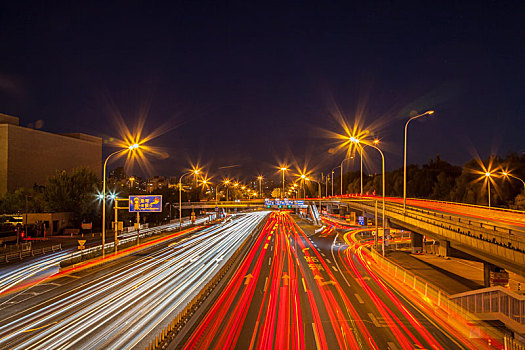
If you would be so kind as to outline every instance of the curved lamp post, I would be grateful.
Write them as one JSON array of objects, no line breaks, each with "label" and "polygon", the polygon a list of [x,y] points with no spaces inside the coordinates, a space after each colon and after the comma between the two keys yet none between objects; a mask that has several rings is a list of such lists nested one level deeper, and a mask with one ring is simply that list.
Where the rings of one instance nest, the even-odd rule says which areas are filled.
[{"label": "curved lamp post", "polygon": [[[380,148],[376,146],[380,141],[375,139],[374,144],[365,143],[354,137],[350,137],[350,141],[359,144],[370,147],[376,149],[380,153],[382,160],[382,218],[383,234],[382,247],[382,251],[383,257],[385,254],[385,230],[386,226],[385,207],[385,162],[384,155]],[[376,231],[376,236],[378,233]]]},{"label": "curved lamp post", "polygon": [[103,168],[103,187],[102,191],[103,201],[102,226],[102,252],[103,258],[105,255],[105,240],[106,226],[105,222],[106,204],[106,169],[108,161],[112,156],[122,153],[126,152],[130,152],[134,151],[140,147],[138,143],[135,143],[126,148],[116,151],[110,154],[105,160]]},{"label": "curved lamp post", "polygon": [[182,227],[182,212],[181,201],[182,185],[182,181],[183,177],[184,177],[191,174],[198,175],[200,171],[200,169],[195,169],[193,170],[183,174],[179,179],[178,188],[179,186],[179,231],[181,231]]},{"label": "curved lamp post", "polygon": [[406,122],[404,132],[404,165],[403,186],[403,212],[405,215],[406,209],[406,171],[407,173],[406,166],[407,143],[407,132],[408,124],[413,120],[426,115],[430,115],[434,113],[435,112],[431,110],[424,113],[412,117]]},{"label": "curved lamp post", "polygon": [[289,170],[285,167],[281,167],[280,169],[282,172],[282,199],[284,199],[284,195],[285,179],[285,171]]}]

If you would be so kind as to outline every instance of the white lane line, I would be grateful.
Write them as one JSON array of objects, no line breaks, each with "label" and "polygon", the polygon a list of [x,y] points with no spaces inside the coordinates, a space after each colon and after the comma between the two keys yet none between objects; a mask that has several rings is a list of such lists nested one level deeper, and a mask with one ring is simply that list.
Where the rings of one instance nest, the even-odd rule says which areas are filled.
[{"label": "white lane line", "polygon": [[368,313],[369,316],[375,326],[379,328],[380,327],[382,326],[378,323],[378,322],[376,318],[372,313]]},{"label": "white lane line", "polygon": [[359,303],[364,304],[364,302],[360,296],[359,294],[355,293],[354,294]]},{"label": "white lane line", "polygon": [[398,347],[392,342],[387,342],[388,348],[390,350],[398,350]]},{"label": "white lane line", "polygon": [[328,259],[326,259],[327,264],[328,263],[330,263],[332,262]]},{"label": "white lane line", "polygon": [[269,256],[269,262],[268,264],[270,267],[271,263],[272,258],[270,257]]},{"label": "white lane line", "polygon": [[267,289],[268,277],[266,277],[265,282],[264,288],[263,290],[265,293]]},{"label": "white lane line", "polygon": [[332,266],[332,269],[337,272],[338,272],[338,269],[337,268]]}]

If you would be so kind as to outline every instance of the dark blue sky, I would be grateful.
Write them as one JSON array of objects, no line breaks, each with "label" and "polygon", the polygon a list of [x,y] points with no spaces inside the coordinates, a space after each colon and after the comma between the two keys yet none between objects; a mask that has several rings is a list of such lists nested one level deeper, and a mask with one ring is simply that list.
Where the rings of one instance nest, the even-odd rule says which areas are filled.
[{"label": "dark blue sky", "polygon": [[[130,127],[145,106],[149,106],[145,131],[151,131],[167,123],[171,130],[150,143],[164,148],[170,155],[169,159],[153,160],[154,174],[175,175],[192,160],[199,159],[213,168],[240,163],[236,171],[247,177],[258,171],[268,174],[279,159],[294,159],[301,164],[306,160],[320,171],[327,171],[343,157],[329,155],[330,142],[319,129],[342,131],[331,114],[335,102],[351,124],[358,109],[364,107],[365,124],[381,120],[377,133],[384,143],[388,168],[401,167],[404,122],[412,111],[436,110],[435,118],[411,124],[409,134],[409,161],[422,164],[438,153],[444,159],[459,165],[471,158],[476,150],[482,157],[494,152],[525,151],[523,140],[525,113],[525,34],[523,2],[480,1],[474,2],[429,3],[367,2],[353,6],[348,0],[340,3],[266,2],[259,5],[233,2],[176,1],[166,6],[128,2],[94,5],[77,3],[3,3],[0,8],[0,112],[20,116],[22,126],[42,119],[44,130],[54,132],[84,132],[105,137],[118,135],[108,100],[116,105]],[[104,155],[113,149],[105,146]]]}]

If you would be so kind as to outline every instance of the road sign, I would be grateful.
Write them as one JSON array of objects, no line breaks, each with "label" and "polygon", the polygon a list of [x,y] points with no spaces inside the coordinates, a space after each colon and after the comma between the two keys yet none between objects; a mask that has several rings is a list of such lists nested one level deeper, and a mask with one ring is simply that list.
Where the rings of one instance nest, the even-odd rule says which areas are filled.
[{"label": "road sign", "polygon": [[81,224],[81,228],[84,230],[88,230],[92,229],[92,224],[91,222],[89,223],[83,223]]},{"label": "road sign", "polygon": [[86,240],[78,240],[78,245],[79,243],[78,249],[81,250],[85,249],[84,243],[85,245]]},{"label": "road sign", "polygon": [[133,196],[129,196],[129,212],[162,212],[162,195],[135,195]]},{"label": "road sign", "polygon": [[358,219],[359,226],[360,225],[362,226],[365,225],[365,221],[364,216],[359,216]]}]

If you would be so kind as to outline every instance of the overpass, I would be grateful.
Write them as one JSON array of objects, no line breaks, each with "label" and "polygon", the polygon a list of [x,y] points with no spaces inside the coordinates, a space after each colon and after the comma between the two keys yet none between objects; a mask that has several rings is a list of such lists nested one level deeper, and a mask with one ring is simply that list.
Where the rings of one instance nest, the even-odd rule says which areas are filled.
[{"label": "overpass", "polygon": [[[439,245],[440,255],[445,256],[460,253],[466,254],[470,257],[484,262],[486,281],[489,280],[490,273],[496,271],[499,267],[516,273],[525,276],[525,212],[469,205],[458,203],[411,199],[407,200],[407,208],[404,212],[401,198],[387,198],[385,208],[386,224],[404,228],[413,232],[412,245],[414,252],[421,251],[423,246],[423,236],[437,241]],[[328,198],[304,198],[305,204],[314,204],[332,213],[337,210],[342,214],[348,211],[358,212],[369,218],[374,218],[376,202],[378,219],[381,221],[382,206],[381,197],[367,196],[353,196],[346,195]],[[263,198],[254,200],[228,201],[188,202],[182,204],[183,209],[197,208],[204,209],[225,208],[254,209],[265,207]]]},{"label": "overpass", "polygon": [[[403,210],[402,200],[398,198],[388,198],[385,207],[385,213],[387,225],[392,225],[410,230],[415,233],[412,237],[413,252],[421,251],[423,244],[423,235],[439,242],[440,255],[447,256],[457,251],[465,253],[472,257],[485,263],[485,279],[487,284],[490,274],[499,268],[503,268],[521,275],[525,277],[525,212],[476,206],[456,203],[422,200],[411,200],[407,201],[406,211]],[[322,205],[329,211],[338,209],[343,213],[347,211],[357,211],[368,217],[372,217],[375,213],[375,204],[376,200],[379,209],[377,213],[381,221],[382,203],[380,197],[354,197],[347,196],[322,200]]]}]

